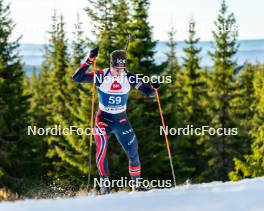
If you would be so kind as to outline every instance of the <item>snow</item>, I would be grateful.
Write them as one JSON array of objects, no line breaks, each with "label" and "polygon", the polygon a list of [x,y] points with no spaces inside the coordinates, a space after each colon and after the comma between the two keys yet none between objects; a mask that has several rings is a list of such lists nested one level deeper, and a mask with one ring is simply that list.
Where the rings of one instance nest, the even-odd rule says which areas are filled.
[{"label": "snow", "polygon": [[199,211],[264,211],[264,177],[260,178],[248,179],[237,182],[216,182],[191,185],[184,185],[169,189],[158,189],[145,192],[120,192],[109,195],[99,196],[92,195],[88,196],[80,196],[73,198],[67,199],[57,198],[59,199],[27,200],[12,202],[4,202],[0,203],[0,211],[75,211],[113,211],[127,211],[125,210],[138,211],[142,210],[147,211]]}]

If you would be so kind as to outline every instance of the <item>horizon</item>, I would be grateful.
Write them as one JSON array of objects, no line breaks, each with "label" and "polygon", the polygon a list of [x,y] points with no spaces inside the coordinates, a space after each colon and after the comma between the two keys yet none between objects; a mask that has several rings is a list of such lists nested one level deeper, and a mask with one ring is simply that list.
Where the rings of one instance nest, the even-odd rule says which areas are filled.
[{"label": "horizon", "polygon": [[[264,39],[253,39],[251,40],[237,40],[237,43],[239,46],[237,54],[235,56],[239,64],[243,64],[246,60],[252,63],[256,63],[264,60]],[[26,65],[31,66],[39,66],[43,60],[44,49],[45,43],[41,44],[29,43],[21,43],[19,49],[21,57],[22,55],[22,60]],[[213,50],[214,41],[199,41],[198,46],[203,50],[200,52],[201,64],[203,66],[209,66],[213,63],[207,53],[209,51]],[[154,56],[156,64],[157,63],[163,62],[166,58],[164,53],[167,52],[168,48],[165,41],[158,41],[154,49],[156,54]],[[179,41],[176,41],[176,55],[180,62],[185,55],[183,51],[185,44],[183,40]],[[69,48],[67,52],[71,52],[71,48]]]},{"label": "horizon", "polygon": [[[237,42],[246,41],[264,41],[264,38],[260,38],[256,39],[237,39]],[[24,42],[20,42],[20,45],[28,45],[26,44],[35,45],[45,45],[48,43],[36,43]],[[197,43],[204,42],[216,42],[213,40],[201,40]],[[155,40],[158,42],[168,42],[168,40]],[[175,40],[176,44],[178,42],[185,42],[185,40]]]}]

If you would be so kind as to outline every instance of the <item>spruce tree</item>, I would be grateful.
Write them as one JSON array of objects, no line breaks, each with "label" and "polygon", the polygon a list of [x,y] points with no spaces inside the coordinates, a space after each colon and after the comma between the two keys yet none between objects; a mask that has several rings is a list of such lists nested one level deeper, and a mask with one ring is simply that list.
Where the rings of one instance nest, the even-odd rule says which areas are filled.
[{"label": "spruce tree", "polygon": [[126,0],[119,0],[114,4],[113,5],[113,31],[114,35],[113,46],[115,49],[125,49],[128,37],[129,29],[129,24],[131,20],[131,16],[129,13],[128,1]]},{"label": "spruce tree", "polygon": [[[70,63],[67,69],[66,76],[66,86],[64,92],[67,94],[64,96],[65,100],[65,106],[67,110],[68,116],[67,123],[62,118],[60,121],[63,127],[75,126],[84,130],[90,126],[90,120],[89,115],[91,111],[90,110],[91,86],[88,84],[79,84],[75,83],[72,79],[72,75],[76,69],[80,66],[81,62],[87,57],[86,53],[85,42],[83,34],[82,25],[78,17],[74,33],[74,38],[72,44],[73,54],[72,52]],[[66,163],[65,168],[64,175],[68,177],[67,181],[68,180],[75,189],[83,186],[87,184],[88,160],[88,145],[89,135],[84,134],[80,135],[72,134],[74,135],[65,135],[64,138],[65,141],[63,149],[58,151],[60,158],[62,163]]]},{"label": "spruce tree", "polygon": [[[67,43],[65,36],[63,16],[58,17],[55,12],[53,18],[53,30],[51,33],[51,37],[49,45],[50,50],[47,52],[50,52],[50,68],[48,72],[48,78],[45,78],[48,82],[46,87],[48,92],[51,92],[46,94],[50,97],[45,109],[48,110],[49,118],[47,122],[48,123],[47,127],[62,126],[60,127],[66,126],[68,122],[69,114],[65,105],[66,101],[65,97],[68,93],[66,88],[66,71],[68,66],[68,62]],[[54,136],[47,136],[48,151],[47,156],[50,160],[51,166],[49,171],[49,175],[57,179],[63,179],[58,182],[60,186],[65,184],[60,184],[60,181],[64,182],[67,166],[67,164],[61,160],[60,152],[64,150],[66,146],[66,141],[62,135]]]},{"label": "spruce tree", "polygon": [[34,149],[35,143],[31,136],[27,136],[27,126],[29,126],[29,116],[28,112],[29,108],[28,100],[29,96],[25,93],[25,89],[23,85],[24,73],[18,51],[19,43],[19,39],[12,41],[11,36],[14,29],[15,25],[10,16],[10,6],[5,4],[3,0],[0,0],[0,82],[0,159],[0,186],[4,186],[13,190],[21,193],[22,189],[22,184],[34,178],[38,177],[37,166],[33,158],[36,155]]},{"label": "spruce tree", "polygon": [[128,49],[128,69],[132,70],[137,71],[145,75],[152,75],[156,73],[157,69],[154,63],[154,53],[155,53],[154,49],[156,45],[156,41],[153,41],[152,36],[152,28],[149,23],[148,18],[149,0],[131,0],[132,8],[131,6],[132,13],[131,22],[129,25],[129,31],[136,36],[136,39],[131,42]]},{"label": "spruce tree", "polygon": [[[54,30],[49,32],[51,38],[50,39],[48,44],[44,48],[43,58],[44,58],[40,68],[40,71],[37,78],[37,86],[35,82],[34,75],[32,75],[31,84],[32,93],[31,100],[31,122],[32,126],[34,125],[38,128],[45,128],[49,127],[53,124],[52,117],[52,110],[50,110],[49,105],[51,104],[53,92],[53,88],[51,85],[51,80],[50,80],[52,68],[54,65],[53,56],[54,58],[54,49],[55,47],[53,43],[53,37],[55,37],[55,33]],[[44,135],[38,137],[41,141],[42,146],[41,150],[42,158],[41,168],[42,182],[44,186],[52,184],[52,177],[48,176],[50,171],[53,171],[52,160],[47,158],[47,153],[50,146],[48,141],[49,137]],[[57,20],[53,18],[53,25],[54,27]],[[53,17],[55,17],[56,12],[55,11]],[[40,193],[41,195],[44,193]]]},{"label": "spruce tree", "polygon": [[[189,22],[189,36],[187,40],[185,40],[185,46],[184,50],[185,54],[183,65],[183,71],[182,94],[181,104],[183,112],[182,111],[181,127],[189,126],[195,128],[200,128],[206,123],[207,117],[203,105],[207,98],[207,85],[206,80],[203,76],[203,71],[200,66],[200,59],[199,54],[201,50],[197,45],[199,41],[199,38],[196,38],[195,25],[194,19]],[[178,181],[183,181],[190,179],[195,182],[201,181],[200,174],[204,169],[206,165],[204,158],[202,156],[203,150],[203,146],[200,142],[201,136],[193,134],[188,136],[179,136],[175,143],[177,163],[177,167],[176,171],[178,175]]]},{"label": "spruce tree", "polygon": [[169,49],[166,53],[167,60],[161,65],[164,66],[164,70],[162,74],[162,76],[168,77],[169,76],[172,82],[163,84],[163,85],[159,91],[161,96],[161,99],[163,99],[168,102],[164,104],[164,112],[167,117],[167,122],[168,126],[173,127],[177,127],[181,121],[182,118],[180,117],[182,112],[182,108],[180,104],[182,90],[181,92],[182,82],[182,72],[176,56],[176,43],[175,39],[176,31],[173,26],[168,33],[168,36],[169,40],[166,44]]},{"label": "spruce tree", "polygon": [[[210,108],[211,122],[210,126],[216,128],[234,128],[238,125],[233,120],[232,106],[231,102],[234,97],[234,90],[236,89],[234,80],[236,63],[234,57],[237,51],[236,36],[237,38],[237,31],[233,31],[226,28],[225,26],[232,26],[237,23],[233,13],[228,13],[226,2],[223,0],[221,6],[217,20],[214,22],[217,29],[213,31],[213,35],[215,42],[215,50],[209,53],[214,63],[212,77],[210,83],[211,87],[210,94],[211,107]],[[207,180],[228,180],[228,172],[232,169],[233,165],[232,159],[239,151],[239,139],[234,136],[225,134],[220,136],[216,135],[211,135],[208,140],[207,143],[208,164],[209,166],[208,170],[204,173]]]},{"label": "spruce tree", "polygon": [[88,0],[89,4],[85,9],[89,18],[91,19],[93,25],[97,27],[98,30],[95,30],[93,33],[95,37],[95,41],[90,41],[90,47],[92,48],[96,46],[99,46],[100,52],[99,56],[97,59],[97,64],[99,68],[104,68],[108,66],[109,66],[110,57],[110,53],[115,50],[116,50],[113,45],[114,40],[115,40],[114,34],[114,30],[113,23],[114,25],[113,14],[113,1],[111,0]]},{"label": "spruce tree", "polygon": [[52,110],[50,110],[49,105],[51,104],[53,96],[53,88],[51,78],[52,69],[56,66],[55,61],[55,51],[56,45],[55,45],[57,37],[57,30],[58,24],[59,26],[57,13],[55,10],[54,13],[51,18],[52,20],[52,27],[50,31],[48,31],[49,37],[50,35],[48,42],[49,43],[44,46],[44,52],[43,56],[44,60],[41,65],[39,76],[39,83],[38,81],[39,93],[40,91],[42,97],[40,97],[38,101],[40,109],[40,113],[39,120],[41,123],[39,127],[43,126],[45,127],[52,124],[52,113],[51,115]]},{"label": "spruce tree", "polygon": [[[168,83],[164,83],[159,90],[160,99],[162,104],[163,112],[167,128],[177,128],[182,126],[182,119],[183,107],[181,103],[182,101],[182,72],[176,54],[176,46],[177,44],[175,40],[176,32],[173,26],[172,26],[168,33],[168,41],[166,44],[168,48],[168,52],[166,52],[166,61],[160,66],[165,66],[161,76],[170,77],[171,81]],[[159,159],[163,162],[159,162],[164,166],[159,168],[161,168],[160,177],[163,178],[171,178],[171,172],[169,168],[168,157],[167,152],[164,147],[164,135],[162,132],[162,137],[159,133],[161,149],[159,153]],[[176,147],[180,137],[176,135],[172,135],[168,134],[168,138],[170,143],[171,149],[175,171],[176,179],[179,183],[179,176],[177,166],[178,158],[175,153]],[[160,120],[158,120],[159,124],[160,126]]]},{"label": "spruce tree", "polygon": [[250,105],[248,109],[252,109],[252,106],[255,110],[254,115],[252,121],[250,121],[252,127],[249,133],[249,135],[252,140],[251,148],[251,152],[247,155],[242,158],[235,158],[235,166],[234,171],[230,172],[229,176],[231,180],[239,180],[245,178],[259,177],[264,175],[264,167],[263,163],[264,157],[264,150],[263,152],[264,146],[264,123],[263,125],[264,119],[264,94],[263,96],[264,90],[264,69],[262,65],[258,65],[258,66],[254,68],[254,73],[255,71],[253,83],[254,87],[254,96],[256,100]]},{"label": "spruce tree", "polygon": [[249,133],[252,129],[252,117],[254,116],[256,105],[256,99],[254,93],[254,78],[255,72],[258,67],[249,63],[245,63],[238,76],[236,81],[237,85],[237,89],[235,91],[235,96],[232,102],[232,108],[234,111],[234,117],[237,122],[239,122],[238,129],[239,133],[238,136],[241,141],[240,146],[240,153],[237,158],[239,159],[250,152],[250,147],[252,140],[252,138]]}]

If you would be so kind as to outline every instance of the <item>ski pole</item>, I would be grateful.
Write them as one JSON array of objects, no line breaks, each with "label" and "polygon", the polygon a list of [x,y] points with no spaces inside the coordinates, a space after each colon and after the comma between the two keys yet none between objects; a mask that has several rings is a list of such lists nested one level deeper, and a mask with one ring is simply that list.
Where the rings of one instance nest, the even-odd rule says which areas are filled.
[{"label": "ski pole", "polygon": [[174,168],[173,166],[171,153],[169,144],[168,137],[165,131],[165,123],[163,115],[163,111],[162,110],[159,96],[158,91],[157,89],[153,89],[155,90],[155,93],[158,105],[160,116],[162,123],[162,125],[165,137],[166,147],[167,145],[168,157],[169,155],[171,169],[174,183],[175,188],[176,186],[176,181],[175,177]]},{"label": "ski pole", "polygon": [[136,39],[136,35],[132,34],[128,34],[127,43],[126,41],[125,50],[126,54],[127,52],[127,51],[129,44],[131,41]]},{"label": "ski pole", "polygon": [[[95,95],[95,91],[96,73],[96,60],[94,57],[93,66],[93,77],[92,92],[91,109],[90,124],[90,128],[92,132],[93,129],[94,113],[94,107]],[[89,138],[89,155],[88,172],[88,180],[87,189],[88,193],[90,189],[91,169],[92,162],[91,161],[92,153],[92,149],[93,133],[91,132]]]}]

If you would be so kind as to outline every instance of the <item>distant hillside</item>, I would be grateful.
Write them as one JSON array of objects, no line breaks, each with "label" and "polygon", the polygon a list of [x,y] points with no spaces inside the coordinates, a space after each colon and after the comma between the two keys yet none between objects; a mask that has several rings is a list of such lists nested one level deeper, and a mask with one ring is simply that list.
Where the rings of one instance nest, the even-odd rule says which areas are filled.
[{"label": "distant hillside", "polygon": [[38,65],[28,65],[24,64],[23,67],[25,71],[28,76],[31,76],[32,74],[33,69],[35,68],[37,74],[38,72],[39,74],[40,68],[42,66]]},{"label": "distant hillside", "polygon": [[40,66],[43,60],[44,49],[44,45],[42,44],[21,44],[20,47],[20,54],[22,57],[23,66],[25,71],[26,71],[27,75],[31,75],[32,73],[33,67],[36,68],[37,72],[40,70]]},{"label": "distant hillside", "polygon": [[[235,58],[237,59],[238,64],[242,64],[246,61],[254,63],[259,62],[264,63],[264,39],[262,40],[242,40],[238,41],[239,46],[239,50]],[[26,72],[30,75],[32,71],[34,65],[38,71],[43,60],[44,48],[44,44],[21,44],[20,49],[22,59],[25,64],[25,68]],[[202,49],[200,54],[201,60],[201,66],[212,66],[213,64],[209,56],[208,55],[208,51],[213,49],[214,43],[209,41],[203,41],[198,44]],[[162,41],[157,43],[156,50],[155,59],[156,63],[160,63],[166,60],[165,52],[167,52],[168,48],[166,45],[166,42]],[[183,58],[184,54],[183,50],[184,44],[183,40],[177,43],[176,52],[178,58],[181,63]]]}]

